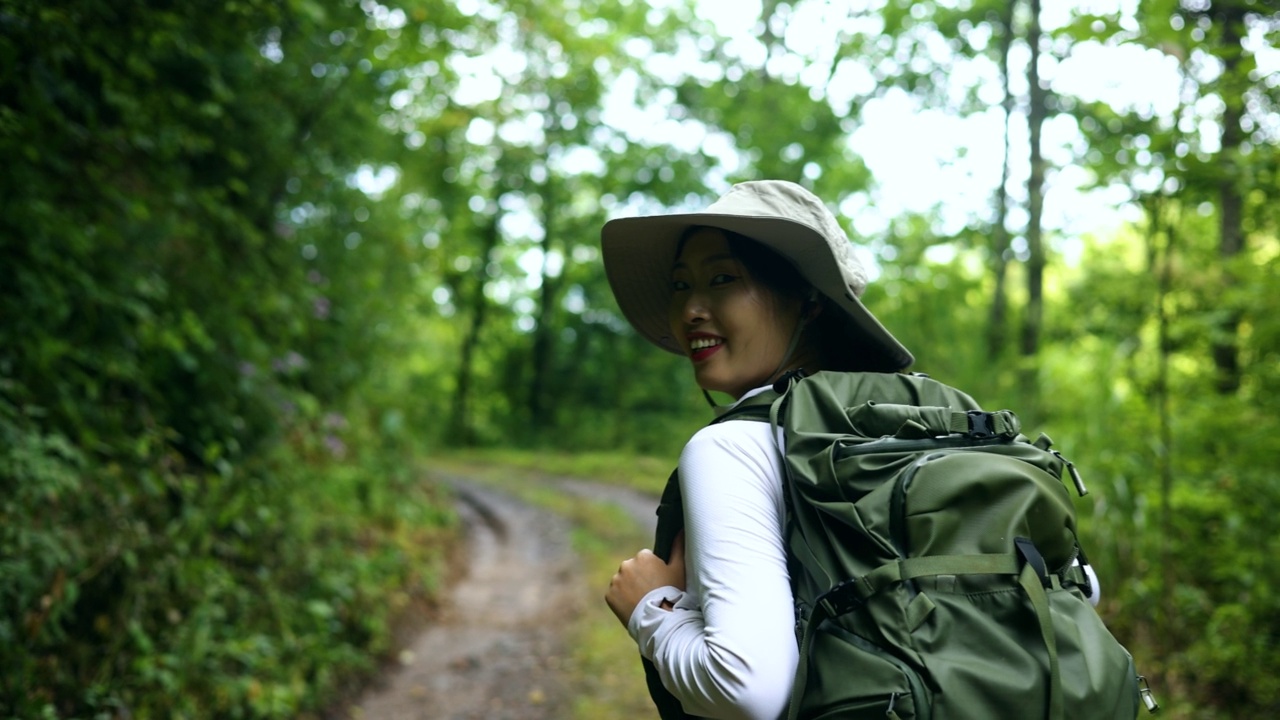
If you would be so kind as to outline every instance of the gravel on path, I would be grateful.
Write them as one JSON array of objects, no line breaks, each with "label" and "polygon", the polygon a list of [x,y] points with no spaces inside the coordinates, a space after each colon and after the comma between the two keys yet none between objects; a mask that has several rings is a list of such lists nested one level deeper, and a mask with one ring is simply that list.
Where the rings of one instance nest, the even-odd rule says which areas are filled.
[{"label": "gravel on path", "polygon": [[[586,582],[599,579],[583,578],[570,541],[571,525],[562,517],[460,476],[442,478],[454,488],[458,511],[467,530],[468,550],[464,576],[450,589],[441,614],[400,654],[399,659],[350,710],[350,718],[364,720],[558,720],[572,716],[572,699],[561,681],[565,631],[581,610]],[[568,494],[619,505],[645,529],[652,532],[656,498],[636,491],[572,479],[549,480]]]}]

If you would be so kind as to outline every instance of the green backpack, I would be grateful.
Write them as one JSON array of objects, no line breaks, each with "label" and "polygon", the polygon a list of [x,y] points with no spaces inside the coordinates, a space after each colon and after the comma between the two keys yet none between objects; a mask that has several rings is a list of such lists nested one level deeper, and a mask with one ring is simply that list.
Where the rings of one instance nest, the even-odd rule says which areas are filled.
[{"label": "green backpack", "polygon": [[[983,412],[966,394],[920,375],[823,372],[811,376],[789,375],[771,391],[748,399],[718,419],[768,420],[781,430],[785,443],[787,544],[801,658],[787,717],[828,720],[1028,720],[1133,720],[1142,701],[1153,713],[1156,707],[1127,650],[1110,634],[1087,599],[1089,578],[1075,561],[1085,562],[1076,534],[1076,517],[1062,478],[1065,469],[1081,495],[1086,492],[1077,473],[1042,434],[1034,443],[1021,436],[1018,419],[1009,411]],[[681,525],[678,480],[674,474],[661,503],[655,552],[665,558]],[[686,717],[649,667],[650,689],[664,719]]]}]

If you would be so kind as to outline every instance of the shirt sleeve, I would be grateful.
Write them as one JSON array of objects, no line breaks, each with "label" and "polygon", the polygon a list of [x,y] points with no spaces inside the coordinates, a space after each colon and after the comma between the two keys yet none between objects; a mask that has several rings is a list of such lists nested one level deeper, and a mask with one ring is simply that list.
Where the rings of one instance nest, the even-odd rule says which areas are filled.
[{"label": "shirt sleeve", "polygon": [[[643,655],[653,661],[666,688],[679,699],[687,713],[710,718],[776,719],[786,708],[799,656],[793,632],[794,611],[783,540],[784,513],[781,460],[767,422],[731,421],[705,427],[688,442],[679,462],[685,512],[686,592],[661,587],[648,594],[636,609],[628,626]],[[664,611],[660,606],[663,599],[674,601],[674,611]]]}]

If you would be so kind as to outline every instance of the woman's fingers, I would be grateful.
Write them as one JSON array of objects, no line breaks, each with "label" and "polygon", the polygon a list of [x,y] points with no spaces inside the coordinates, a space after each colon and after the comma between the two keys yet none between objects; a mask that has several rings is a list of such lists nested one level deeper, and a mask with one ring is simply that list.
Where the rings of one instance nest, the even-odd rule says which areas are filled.
[{"label": "woman's fingers", "polygon": [[673,545],[670,563],[664,562],[649,549],[643,549],[633,557],[623,561],[612,578],[605,598],[607,603],[621,622],[626,625],[639,602],[651,591],[660,587],[673,586],[681,589],[685,588],[683,534],[682,532]]}]

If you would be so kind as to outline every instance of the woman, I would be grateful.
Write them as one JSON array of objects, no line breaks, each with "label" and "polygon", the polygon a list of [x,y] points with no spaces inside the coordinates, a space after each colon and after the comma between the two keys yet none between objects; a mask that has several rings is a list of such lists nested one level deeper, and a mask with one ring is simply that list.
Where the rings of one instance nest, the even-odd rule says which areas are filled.
[{"label": "woman", "polygon": [[[914,358],[859,302],[867,278],[839,224],[820,199],[798,185],[778,180],[740,183],[701,213],[612,220],[601,231],[605,268],[620,308],[639,333],[664,349],[689,357],[699,387],[728,394],[739,402],[770,387],[784,373],[797,368],[896,372],[909,366]],[[785,711],[797,663],[792,600],[783,535],[782,459],[768,423],[729,419],[700,430],[683,449],[679,464],[684,534],[665,562],[647,549],[621,564],[605,598],[661,681],[650,685],[664,717],[678,717],[672,699],[689,715],[713,718],[776,718]]]}]

